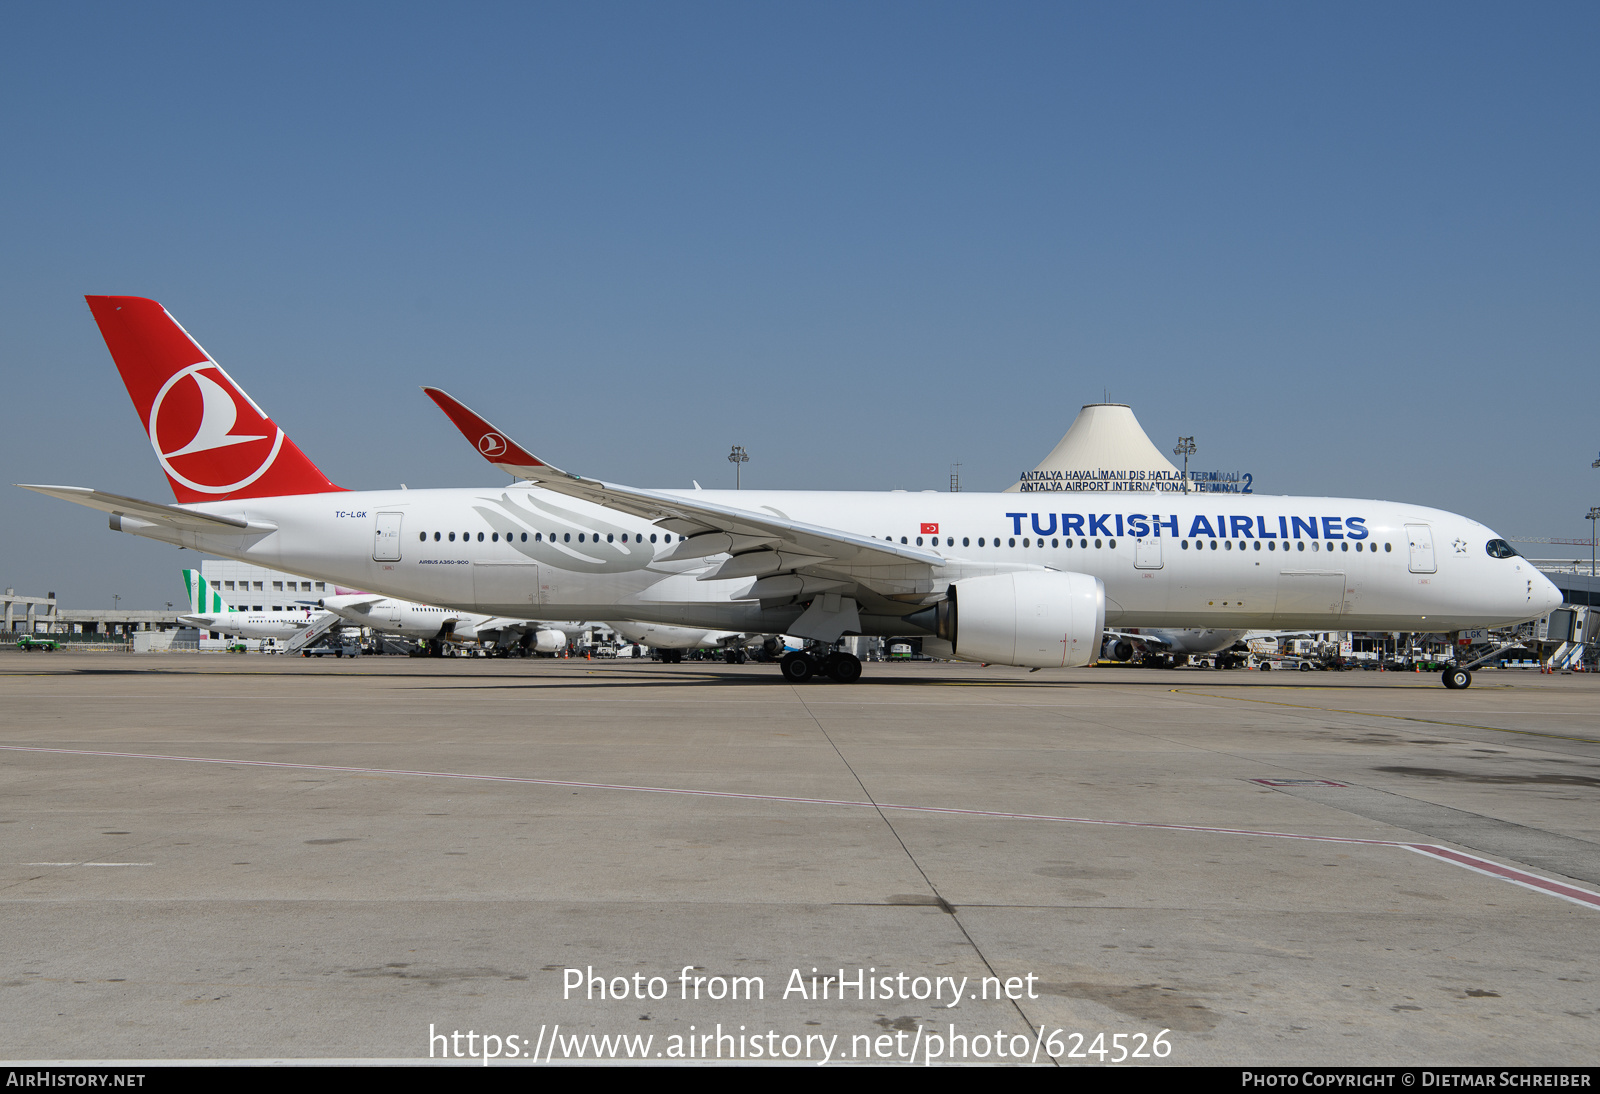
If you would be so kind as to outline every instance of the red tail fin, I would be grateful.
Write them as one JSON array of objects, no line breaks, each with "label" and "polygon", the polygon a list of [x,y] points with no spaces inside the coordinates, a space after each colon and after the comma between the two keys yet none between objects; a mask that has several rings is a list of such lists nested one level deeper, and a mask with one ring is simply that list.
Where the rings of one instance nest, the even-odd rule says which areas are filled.
[{"label": "red tail fin", "polygon": [[141,297],[85,297],[179,503],[342,491],[330,481],[158,303]]}]

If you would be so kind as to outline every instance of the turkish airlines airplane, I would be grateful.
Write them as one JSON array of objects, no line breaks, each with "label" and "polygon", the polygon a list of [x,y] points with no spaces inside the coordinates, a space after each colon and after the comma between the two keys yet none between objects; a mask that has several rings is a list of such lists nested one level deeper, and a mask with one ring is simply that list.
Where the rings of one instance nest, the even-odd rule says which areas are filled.
[{"label": "turkish airlines airplane", "polygon": [[383,633],[438,643],[477,641],[490,643],[502,651],[519,645],[525,650],[553,653],[565,648],[569,641],[568,629],[582,630],[578,624],[566,624],[567,629],[552,623],[542,623],[526,619],[510,619],[392,598],[379,593],[358,592],[336,588],[336,594],[322,598],[317,604],[348,622]]},{"label": "turkish airlines airplane", "polygon": [[1248,631],[1240,629],[1191,629],[1140,628],[1123,631],[1107,631],[1105,654],[1116,661],[1128,661],[1136,657],[1165,657],[1169,665],[1175,659],[1186,660],[1191,656],[1202,656],[1227,650],[1243,640]]},{"label": "turkish airlines airplane", "polygon": [[763,636],[750,636],[743,633],[679,627],[631,621],[616,621],[605,623],[627,642],[662,651],[662,659],[671,662],[681,662],[683,651],[695,649],[721,649],[731,654],[752,644],[760,646]]},{"label": "turkish airlines airplane", "polygon": [[[441,390],[426,391],[489,462],[521,479],[512,485],[440,490],[347,491],[333,484],[158,303],[132,296],[87,298],[178,504],[124,498],[82,487],[30,486],[33,490],[108,512],[112,529],[401,598],[507,618],[636,620],[702,629],[797,635],[817,644],[780,662],[789,680],[859,678],[859,660],[828,648],[845,634],[925,635],[925,653],[1028,667],[1082,666],[1097,659],[1106,627],[1443,631],[1508,625],[1543,616],[1562,602],[1557,588],[1490,529],[1463,516],[1412,504],[1334,498],[1150,494],[1081,496],[957,493],[645,490],[596,480],[551,467]],[[1445,685],[1466,688],[1471,673],[1453,668]]]}]

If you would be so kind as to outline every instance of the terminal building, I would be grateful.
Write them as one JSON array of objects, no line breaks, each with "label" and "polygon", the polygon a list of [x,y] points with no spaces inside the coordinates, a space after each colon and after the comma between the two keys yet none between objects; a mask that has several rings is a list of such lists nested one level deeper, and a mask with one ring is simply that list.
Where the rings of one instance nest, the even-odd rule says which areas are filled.
[{"label": "terminal building", "polygon": [[1126,492],[1183,490],[1183,473],[1169,462],[1150,440],[1127,404],[1102,403],[1085,405],[1058,443],[1037,467],[1006,488],[1006,492]]},{"label": "terminal building", "polygon": [[[331,584],[228,559],[206,559],[201,562],[200,572],[233,608],[252,611],[290,611],[311,605],[335,591]],[[181,586],[182,576],[174,574],[175,579]]]}]

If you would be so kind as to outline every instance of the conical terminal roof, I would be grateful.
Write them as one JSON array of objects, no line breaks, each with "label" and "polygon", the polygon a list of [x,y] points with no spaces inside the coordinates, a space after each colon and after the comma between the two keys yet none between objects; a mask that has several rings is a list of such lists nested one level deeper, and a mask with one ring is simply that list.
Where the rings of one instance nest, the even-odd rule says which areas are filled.
[{"label": "conical terminal roof", "polygon": [[1127,404],[1086,404],[1054,449],[1035,469],[1005,491],[1109,489],[1115,491],[1171,489],[1182,482],[1182,473],[1151,442]]}]

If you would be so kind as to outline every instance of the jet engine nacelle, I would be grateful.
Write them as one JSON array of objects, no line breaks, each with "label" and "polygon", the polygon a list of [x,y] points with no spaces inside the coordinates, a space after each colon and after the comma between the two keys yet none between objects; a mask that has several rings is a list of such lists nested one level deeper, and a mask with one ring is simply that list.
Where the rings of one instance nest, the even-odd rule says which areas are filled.
[{"label": "jet engine nacelle", "polygon": [[1125,639],[1111,639],[1105,643],[1104,653],[1107,658],[1119,662],[1126,662],[1131,660],[1135,652],[1133,644]]},{"label": "jet engine nacelle", "polygon": [[534,634],[533,649],[540,653],[555,653],[566,647],[568,643],[568,638],[564,631],[552,629],[540,629]]},{"label": "jet engine nacelle", "polygon": [[937,636],[950,642],[958,659],[1032,667],[1079,667],[1093,663],[1100,653],[1105,617],[1104,583],[1088,574],[1041,571],[1026,571],[963,579],[949,586],[947,598],[911,621],[936,623]]}]

